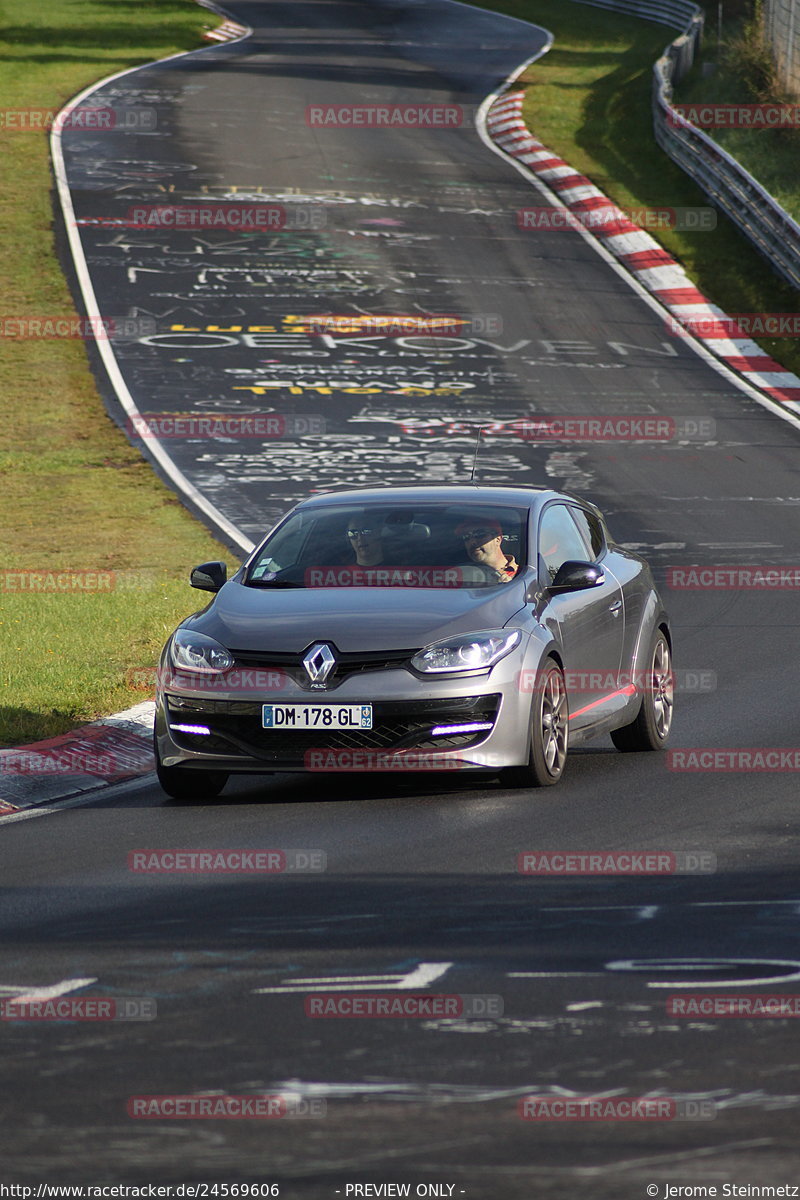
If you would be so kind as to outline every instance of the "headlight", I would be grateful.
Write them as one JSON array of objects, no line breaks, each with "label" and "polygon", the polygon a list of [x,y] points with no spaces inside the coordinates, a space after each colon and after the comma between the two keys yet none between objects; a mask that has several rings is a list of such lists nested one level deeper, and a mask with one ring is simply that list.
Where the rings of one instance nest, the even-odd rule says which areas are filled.
[{"label": "headlight", "polygon": [[411,661],[413,668],[422,673],[438,673],[487,670],[518,646],[521,636],[520,630],[483,630],[470,634],[458,635],[432,644],[415,655]]},{"label": "headlight", "polygon": [[208,636],[185,629],[178,629],[172,639],[170,646],[170,658],[173,666],[181,670],[207,674],[221,673],[233,667],[234,659],[222,645]]}]

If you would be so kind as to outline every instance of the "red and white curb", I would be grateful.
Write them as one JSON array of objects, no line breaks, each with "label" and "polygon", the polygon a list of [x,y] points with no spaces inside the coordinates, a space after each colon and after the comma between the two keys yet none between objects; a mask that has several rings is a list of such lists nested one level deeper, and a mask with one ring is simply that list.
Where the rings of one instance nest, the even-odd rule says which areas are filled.
[{"label": "red and white curb", "polygon": [[248,28],[239,24],[232,20],[226,19],[222,25],[213,30],[206,31],[203,35],[204,39],[220,42],[224,42],[240,38],[248,33]]},{"label": "red and white curb", "polygon": [[0,750],[0,818],[50,801],[86,793],[150,773],[154,768],[152,741],[155,704],[148,701],[65,734],[12,749]]},{"label": "red and white curb", "polygon": [[[668,311],[680,327],[756,389],[794,413],[800,415],[800,379],[766,354],[753,340],[730,335],[734,321],[697,289],[680,264],[593,184],[532,135],[521,116],[525,91],[512,91],[499,96],[490,106],[485,119],[488,136],[503,152],[524,165],[555,194],[564,206],[580,220],[582,226]],[[587,227],[586,213],[597,214],[598,228]]]}]

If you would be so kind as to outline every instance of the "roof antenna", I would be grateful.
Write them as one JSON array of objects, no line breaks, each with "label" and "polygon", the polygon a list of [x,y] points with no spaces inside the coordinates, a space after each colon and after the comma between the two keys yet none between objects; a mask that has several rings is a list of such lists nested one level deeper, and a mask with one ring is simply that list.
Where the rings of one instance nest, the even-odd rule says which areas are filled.
[{"label": "roof antenna", "polygon": [[480,444],[481,435],[485,427],[481,425],[478,429],[475,450],[470,478],[470,482],[474,482],[474,478]]}]

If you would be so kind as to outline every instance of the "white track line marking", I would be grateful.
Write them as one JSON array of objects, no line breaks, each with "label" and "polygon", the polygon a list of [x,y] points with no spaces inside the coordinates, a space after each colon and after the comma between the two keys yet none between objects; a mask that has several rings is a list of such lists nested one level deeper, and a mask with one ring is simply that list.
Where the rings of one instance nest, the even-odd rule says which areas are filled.
[{"label": "white track line marking", "polygon": [[56,984],[43,987],[36,987],[25,990],[20,990],[8,1000],[6,1004],[22,1004],[53,999],[88,986],[97,982],[97,978],[92,977],[63,980]]},{"label": "white track line marking", "polygon": [[[99,323],[102,319],[83,248],[67,178],[57,117],[53,124],[50,142],[55,177],[69,244],[87,316]],[[247,553],[253,550],[255,544],[194,486],[178,467],[157,438],[149,438],[147,447],[151,456],[184,499],[201,511],[214,526]],[[97,338],[95,343],[117,398],[129,419],[143,418],[127,386],[110,340],[106,338]],[[169,56],[154,63],[143,64],[111,75],[89,86],[65,105],[59,116],[79,105],[96,91],[114,81],[144,69],[200,53],[215,51],[220,47],[212,46]],[[249,26],[238,41],[250,36],[253,31]],[[229,40],[225,46],[235,44]]]},{"label": "white track line marking", "polygon": [[422,988],[444,975],[453,964],[448,963],[421,963],[412,971],[405,974],[386,974],[327,977],[307,977],[289,980],[286,984],[276,986],[253,989],[253,994],[276,994],[294,992],[303,992],[323,988],[330,992],[379,989],[386,990],[405,990]]}]

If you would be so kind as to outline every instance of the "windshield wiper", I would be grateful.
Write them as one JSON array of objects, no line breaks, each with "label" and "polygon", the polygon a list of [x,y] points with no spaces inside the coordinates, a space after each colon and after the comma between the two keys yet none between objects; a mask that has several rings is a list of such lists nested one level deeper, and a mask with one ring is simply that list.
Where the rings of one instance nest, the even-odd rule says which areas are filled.
[{"label": "windshield wiper", "polygon": [[255,579],[247,581],[246,586],[258,588],[302,588],[306,585],[300,582],[287,580],[276,580]]}]

